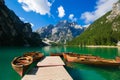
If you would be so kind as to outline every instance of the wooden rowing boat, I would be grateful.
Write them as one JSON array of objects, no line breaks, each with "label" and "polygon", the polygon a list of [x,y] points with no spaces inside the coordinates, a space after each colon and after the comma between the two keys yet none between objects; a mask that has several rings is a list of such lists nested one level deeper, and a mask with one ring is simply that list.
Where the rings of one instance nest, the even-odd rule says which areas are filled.
[{"label": "wooden rowing boat", "polygon": [[[72,62],[80,57],[80,56],[84,58],[84,57],[91,56],[92,58],[91,54],[78,54],[70,52],[67,52],[63,53],[63,55],[64,59],[68,61],[68,62]],[[93,55],[93,57],[94,57],[94,56]]]},{"label": "wooden rowing boat", "polygon": [[83,55],[85,54],[81,54],[67,53],[63,53],[63,56],[66,61],[71,62],[75,62],[83,64],[91,65],[96,66],[109,67],[119,67],[120,65],[120,58],[118,57],[115,58],[117,59],[105,59],[98,56],[88,55],[90,54],[86,55],[87,54]]},{"label": "wooden rowing boat", "polygon": [[61,53],[50,53],[50,56],[58,56],[63,57],[63,54]]},{"label": "wooden rowing boat", "polygon": [[30,65],[34,62],[39,60],[43,58],[45,56],[40,52],[28,52],[24,54],[22,55],[24,56],[16,57],[15,57],[11,63],[12,66],[15,71],[21,76],[23,76],[27,70]]},{"label": "wooden rowing boat", "polygon": [[44,57],[43,53],[39,52],[28,52],[22,55],[25,56],[31,56],[33,59],[33,61],[37,61]]},{"label": "wooden rowing boat", "polygon": [[34,59],[30,56],[25,56],[27,57],[20,56],[22,57],[15,57],[11,63],[14,70],[21,76],[23,76],[27,70],[30,65],[32,64],[33,60]]}]

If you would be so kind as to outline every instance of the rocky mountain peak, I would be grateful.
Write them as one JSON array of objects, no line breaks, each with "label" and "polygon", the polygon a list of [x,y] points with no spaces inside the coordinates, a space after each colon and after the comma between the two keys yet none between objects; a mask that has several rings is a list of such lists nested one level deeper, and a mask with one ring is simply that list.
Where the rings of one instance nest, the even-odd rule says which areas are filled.
[{"label": "rocky mountain peak", "polygon": [[49,39],[49,40],[54,42],[59,43],[65,44],[67,42],[65,41],[70,41],[71,40],[75,37],[83,32],[85,28],[81,27],[81,26],[74,22],[69,22],[66,20],[61,20],[63,21],[59,21],[56,25],[53,26],[52,24],[51,26],[49,25],[45,27],[39,28],[36,32],[40,34],[40,36],[44,39],[45,38]]},{"label": "rocky mountain peak", "polygon": [[69,22],[66,20],[62,20],[58,23],[64,23],[65,24]]},{"label": "rocky mountain peak", "polygon": [[114,20],[116,17],[120,15],[120,1],[118,1],[118,2],[113,4],[113,7],[111,12],[109,16],[105,17],[109,20],[106,22]]},{"label": "rocky mountain peak", "polygon": [[63,27],[68,26],[69,22],[66,20],[63,20],[59,21],[56,25],[56,27]]}]

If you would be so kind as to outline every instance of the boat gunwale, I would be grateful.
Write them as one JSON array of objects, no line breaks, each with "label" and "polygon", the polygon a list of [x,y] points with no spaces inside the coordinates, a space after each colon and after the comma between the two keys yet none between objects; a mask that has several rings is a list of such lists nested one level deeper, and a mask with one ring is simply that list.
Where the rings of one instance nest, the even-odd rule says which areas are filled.
[{"label": "boat gunwale", "polygon": [[30,60],[28,64],[14,64],[16,60],[17,59],[21,57],[25,57],[24,56],[18,56],[20,57],[15,57],[12,62],[11,61],[12,66],[17,67],[21,67],[28,66],[33,63],[33,58],[31,56],[27,56],[26,58],[30,57],[29,58]]},{"label": "boat gunwale", "polygon": [[[120,66],[120,62],[119,61],[116,61],[116,59],[105,59],[105,58],[102,58],[98,56],[89,55],[93,57],[93,59],[91,58],[88,55],[85,54],[85,55],[83,54],[82,55],[81,54],[77,54],[77,56],[74,56],[74,54],[71,55],[70,53],[69,54],[63,53],[64,56],[64,60],[66,58],[67,61],[70,62],[82,63],[82,64],[98,65],[99,66],[100,65],[104,66],[104,65],[106,66],[109,65],[110,66],[111,65],[111,66]],[[85,56],[86,55],[86,57],[88,57],[88,59],[85,59],[84,57],[77,57],[79,55],[79,56],[81,55],[81,56]],[[82,60],[82,58],[84,59]],[[96,58],[95,60],[94,58]],[[80,58],[81,58],[81,61]],[[75,55],[76,55],[76,54]],[[73,56],[72,55],[73,55]]]}]

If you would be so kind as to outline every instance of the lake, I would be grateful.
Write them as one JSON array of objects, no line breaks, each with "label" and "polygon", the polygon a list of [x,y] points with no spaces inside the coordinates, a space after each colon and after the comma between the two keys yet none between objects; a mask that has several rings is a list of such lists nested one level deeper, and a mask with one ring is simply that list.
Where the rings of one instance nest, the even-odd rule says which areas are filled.
[{"label": "lake", "polygon": [[[42,52],[47,56],[52,52],[58,52],[56,53],[63,52],[75,52],[79,54],[91,54],[99,56],[104,58],[113,59],[117,56],[120,56],[120,49],[118,48],[91,48],[81,47],[83,48],[76,46],[60,46],[54,47],[49,46],[45,47],[41,47],[43,48],[37,47],[0,47],[0,80],[21,80],[21,77],[12,69],[11,64],[12,59],[17,56],[21,56],[24,52],[34,51],[38,51]],[[120,69],[118,68],[106,68],[94,67],[81,64],[75,63],[67,63],[66,61],[66,65],[65,67],[69,73],[73,78],[75,80],[120,80]]]}]

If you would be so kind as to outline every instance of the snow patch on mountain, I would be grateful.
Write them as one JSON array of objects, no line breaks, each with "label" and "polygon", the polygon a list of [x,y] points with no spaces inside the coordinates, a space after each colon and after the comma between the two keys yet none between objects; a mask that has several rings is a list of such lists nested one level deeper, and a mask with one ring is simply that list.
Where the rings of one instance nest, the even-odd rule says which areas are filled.
[{"label": "snow patch on mountain", "polygon": [[42,39],[47,38],[49,40],[57,43],[66,44],[67,41],[70,41],[74,38],[82,33],[85,29],[85,27],[81,27],[81,26],[74,22],[69,22],[66,20],[64,20],[59,22],[55,25],[49,25],[45,27],[39,28],[36,32],[40,34],[41,38],[44,38]]}]

